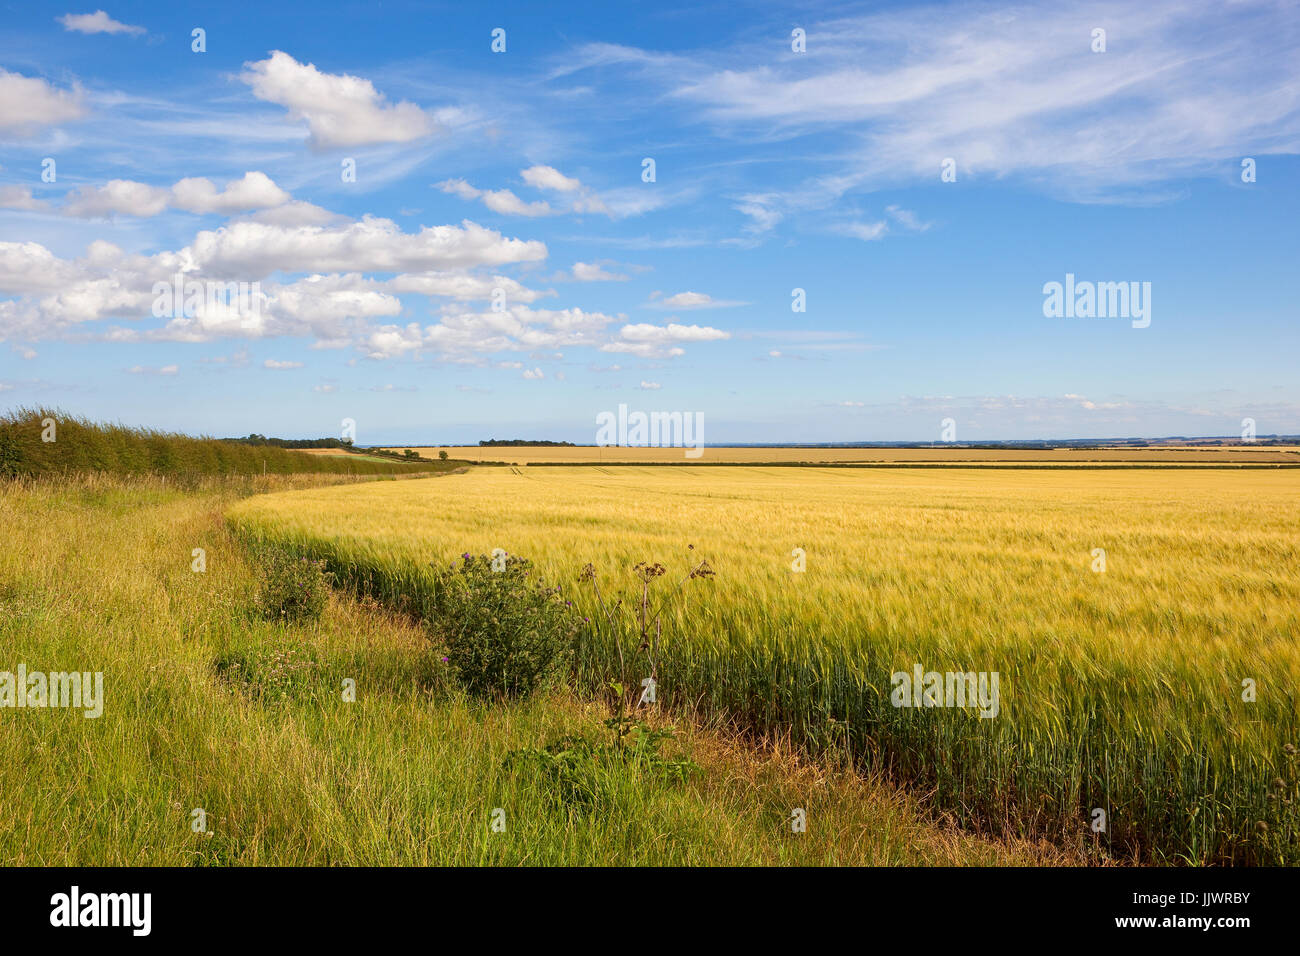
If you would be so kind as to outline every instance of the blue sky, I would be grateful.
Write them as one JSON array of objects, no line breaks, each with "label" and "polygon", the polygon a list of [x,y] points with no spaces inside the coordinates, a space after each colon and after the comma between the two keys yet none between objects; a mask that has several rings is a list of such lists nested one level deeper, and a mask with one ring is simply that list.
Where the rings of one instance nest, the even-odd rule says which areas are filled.
[{"label": "blue sky", "polygon": [[[1293,2],[1156,2],[1140,4],[657,4],[593,5],[361,3],[73,6],[5,3],[0,48],[0,405],[41,404],[100,419],[210,434],[334,435],[352,417],[359,443],[448,443],[500,436],[594,441],[596,414],[616,407],[701,413],[707,442],[934,440],[949,416],[963,439],[1239,434],[1245,416],[1263,433],[1300,433],[1296,271],[1300,240],[1300,11]],[[1136,329],[1127,317],[1045,317],[1043,286],[1070,273],[1081,281],[1150,283],[1150,326]],[[259,282],[256,314],[206,307],[157,316],[154,284],[180,273],[195,283]],[[793,289],[804,289],[807,311],[791,311]],[[194,28],[205,30],[206,52],[192,51]],[[505,30],[505,52],[491,50],[496,28]]]}]

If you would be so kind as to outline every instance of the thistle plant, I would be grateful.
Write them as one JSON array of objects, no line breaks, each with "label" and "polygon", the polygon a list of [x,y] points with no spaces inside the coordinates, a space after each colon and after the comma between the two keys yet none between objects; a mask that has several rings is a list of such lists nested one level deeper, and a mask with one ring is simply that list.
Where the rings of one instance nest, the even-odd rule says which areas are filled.
[{"label": "thistle plant", "polygon": [[[609,628],[618,658],[619,674],[604,683],[611,697],[611,710],[621,716],[649,702],[644,694],[637,696],[638,683],[629,672],[629,656],[633,664],[644,658],[652,685],[657,685],[659,653],[664,622],[663,615],[669,599],[683,592],[687,581],[712,579],[715,574],[707,559],[700,559],[672,588],[654,587],[655,582],[667,574],[667,569],[661,563],[639,562],[631,570],[639,586],[631,601],[621,597],[608,601],[597,580],[594,564],[586,563],[579,576],[579,581],[591,584],[601,616]],[[694,545],[687,545],[689,551],[694,551]],[[625,644],[630,652],[625,654]]]}]

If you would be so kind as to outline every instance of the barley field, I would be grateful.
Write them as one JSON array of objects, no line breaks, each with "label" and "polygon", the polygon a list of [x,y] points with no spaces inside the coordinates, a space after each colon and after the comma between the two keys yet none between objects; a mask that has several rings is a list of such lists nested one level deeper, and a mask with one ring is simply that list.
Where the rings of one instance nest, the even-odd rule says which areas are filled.
[{"label": "barley field", "polygon": [[[236,503],[226,516],[239,537],[325,558],[342,582],[383,600],[417,610],[460,556],[502,550],[529,558],[589,618],[575,666],[580,684],[594,688],[611,673],[634,680],[652,665],[665,710],[724,719],[746,733],[782,733],[810,753],[845,747],[861,767],[925,795],[969,829],[1072,845],[1089,842],[1115,858],[1171,863],[1300,863],[1300,797],[1294,746],[1300,742],[1300,630],[1300,476],[1292,471],[891,469],[559,466],[543,468],[479,468],[436,480],[315,489],[259,496]],[[970,707],[894,707],[893,673],[923,671],[997,674],[1001,696],[996,716],[983,717]],[[669,572],[651,585],[664,610],[652,660],[616,643],[596,603],[640,595],[639,562],[661,562]],[[706,559],[715,576],[677,582]],[[595,580],[578,579],[589,563]]]},{"label": "barley field", "polygon": [[942,465],[1116,465],[1121,463],[1159,465],[1288,465],[1300,467],[1300,449],[1293,446],[1226,445],[1218,446],[1186,446],[1172,444],[1148,447],[1056,448],[896,447],[705,447],[697,459],[686,458],[684,448],[662,447],[590,446],[449,446],[426,447],[395,446],[386,450],[400,452],[410,447],[423,458],[436,459],[442,450],[453,460],[520,465],[628,463],[651,464],[867,464],[920,463]]}]

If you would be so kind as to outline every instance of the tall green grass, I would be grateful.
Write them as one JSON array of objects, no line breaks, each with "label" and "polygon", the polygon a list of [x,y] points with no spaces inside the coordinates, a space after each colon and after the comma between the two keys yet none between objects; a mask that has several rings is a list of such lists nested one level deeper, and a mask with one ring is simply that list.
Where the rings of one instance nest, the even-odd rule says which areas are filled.
[{"label": "tall green grass", "polygon": [[[578,818],[559,807],[543,781],[505,765],[508,754],[597,726],[605,712],[564,694],[504,704],[471,701],[447,684],[441,650],[404,617],[336,595],[319,623],[285,625],[252,613],[258,569],[218,519],[233,497],[246,493],[245,481],[211,481],[183,490],[170,480],[81,476],[0,483],[0,669],[103,671],[104,715],[88,720],[75,710],[0,709],[0,862],[18,866],[227,865],[816,865],[1035,864],[1061,861],[1043,849],[975,839],[928,819],[920,802],[886,786],[745,749],[699,728],[680,726],[692,756],[707,772],[683,786],[653,786],[631,774],[610,774],[599,812]],[[251,484],[265,490],[344,480],[334,476],[258,477]],[[793,835],[788,822],[792,807],[807,809],[808,832]],[[207,551],[206,572],[191,570],[191,548]],[[194,808],[206,810],[206,833],[191,829]],[[505,832],[490,828],[495,808],[505,810]],[[340,694],[345,678],[355,680],[355,702]]]},{"label": "tall green grass", "polygon": [[148,429],[96,423],[55,410],[19,408],[0,414],[0,478],[68,474],[91,472],[121,475],[155,475],[182,478],[210,475],[296,474],[301,473],[370,475],[393,475],[446,472],[464,463],[437,461],[384,461],[367,455],[315,455],[289,449],[194,437]]}]

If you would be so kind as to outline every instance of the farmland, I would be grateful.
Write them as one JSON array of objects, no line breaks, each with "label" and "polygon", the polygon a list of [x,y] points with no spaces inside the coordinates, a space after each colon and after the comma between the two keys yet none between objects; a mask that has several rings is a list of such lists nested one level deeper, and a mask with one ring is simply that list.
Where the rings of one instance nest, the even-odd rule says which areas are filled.
[{"label": "farmland", "polygon": [[[319,622],[289,625],[261,619],[250,606],[258,587],[258,564],[229,534],[220,515],[245,494],[357,481],[341,475],[210,477],[185,488],[168,476],[77,475],[0,482],[0,673],[24,663],[30,670],[103,672],[102,716],[52,709],[0,709],[0,859],[13,866],[497,865],[1046,865],[1073,859],[1045,845],[981,839],[933,818],[921,800],[845,768],[807,763],[777,741],[763,750],[705,727],[681,726],[681,743],[703,770],[680,788],[649,788],[630,775],[611,775],[597,818],[568,816],[536,782],[502,767],[508,753],[600,724],[604,708],[564,691],[525,701],[488,703],[468,698],[448,679],[440,648],[421,627],[372,603],[335,592]],[[812,825],[796,839],[786,822],[793,806],[806,809]],[[489,827],[496,807],[509,824],[499,833]],[[192,567],[194,548],[207,552],[203,574]],[[339,694],[344,680],[356,681],[355,702]]]},{"label": "farmland", "polygon": [[[1296,744],[1300,742],[1300,657],[1295,644],[1300,615],[1300,478],[1291,470],[1025,470],[873,468],[625,467],[481,468],[435,480],[305,490],[248,498],[229,510],[229,521],[243,539],[322,557],[345,584],[384,601],[411,606],[429,598],[461,554],[503,551],[528,557],[590,619],[575,666],[578,685],[593,690],[611,673],[634,681],[649,662],[623,663],[613,630],[603,627],[594,592],[634,599],[642,582],[631,573],[638,562],[663,562],[663,630],[654,647],[660,706],[671,712],[727,722],[750,734],[784,734],[811,754],[844,747],[862,769],[923,793],[967,828],[1018,838],[1048,837],[1062,846],[1090,841],[1106,854],[1162,862],[1300,863]],[[915,709],[891,705],[891,674],[923,670],[998,674],[1000,711],[988,720],[968,708]],[[705,559],[715,576],[672,585]],[[510,460],[517,449],[484,449]],[[590,563],[595,582],[577,580]],[[1107,825],[1090,827],[1101,809]]]},{"label": "farmland", "polygon": [[[769,446],[705,447],[698,458],[686,458],[685,449],[668,447],[584,446],[441,446],[412,448],[424,458],[437,459],[439,451],[446,451],[451,459],[478,462],[503,462],[514,465],[605,464],[815,464],[1040,465],[1045,467],[1067,465],[1091,466],[1104,465],[1300,465],[1300,447],[1279,445],[1167,445],[1144,447],[1117,447],[995,448],[930,446],[926,447],[859,447]],[[405,446],[388,449],[400,453]]]}]

